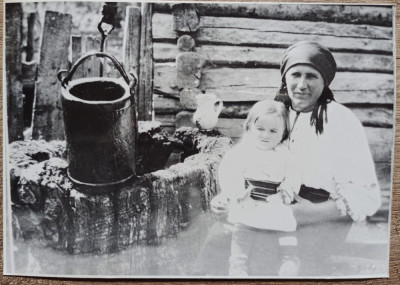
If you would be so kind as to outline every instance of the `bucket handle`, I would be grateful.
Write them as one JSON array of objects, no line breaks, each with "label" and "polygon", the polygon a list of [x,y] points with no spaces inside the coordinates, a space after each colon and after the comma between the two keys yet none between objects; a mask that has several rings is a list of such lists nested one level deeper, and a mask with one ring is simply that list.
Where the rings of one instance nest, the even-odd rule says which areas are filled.
[{"label": "bucket handle", "polygon": [[[117,59],[113,56],[103,52],[92,52],[94,53],[89,53],[79,58],[74,64],[69,71],[67,70],[61,70],[57,73],[57,77],[61,83],[64,88],[68,84],[79,65],[85,60],[90,57],[95,56],[103,58],[107,57],[108,58],[113,62],[116,68],[124,79],[131,89],[135,86],[137,82],[137,78],[131,73],[133,80],[132,84],[130,84],[130,81],[125,71],[122,66]],[[68,72],[68,74],[66,77],[62,77],[62,74]]]}]

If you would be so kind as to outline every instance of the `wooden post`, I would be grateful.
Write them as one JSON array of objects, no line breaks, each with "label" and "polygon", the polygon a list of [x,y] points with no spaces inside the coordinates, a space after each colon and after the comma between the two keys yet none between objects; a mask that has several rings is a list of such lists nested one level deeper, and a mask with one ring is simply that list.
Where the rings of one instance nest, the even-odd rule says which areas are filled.
[{"label": "wooden post", "polygon": [[38,60],[37,55],[39,51],[40,32],[40,24],[39,15],[36,11],[35,13],[30,13],[28,17],[27,43],[26,52],[26,57],[24,61],[29,62],[33,60]]},{"label": "wooden post", "polygon": [[[100,66],[102,59],[101,59],[94,56],[85,60],[82,64],[83,73],[83,77],[96,77],[100,76]],[[92,36],[85,36],[82,43],[83,45],[83,54],[85,54],[91,52],[98,52],[100,49],[100,39],[96,37]],[[104,72],[105,75],[106,73],[106,64],[103,64]]]},{"label": "wooden post", "polygon": [[[71,38],[72,61],[72,65],[73,64],[84,54],[83,45],[83,40],[82,36],[78,35],[73,35]],[[78,67],[74,74],[74,78],[82,78],[83,76],[83,70],[82,65]]]},{"label": "wooden post", "polygon": [[7,104],[8,126],[8,138],[9,142],[23,139],[23,105],[22,82],[21,78],[22,70],[21,55],[22,33],[22,6],[18,3],[8,3],[6,6],[6,30],[5,28],[6,36],[6,57],[5,61],[6,67]]},{"label": "wooden post", "polygon": [[[137,77],[139,74],[139,61],[140,55],[141,33],[141,8],[136,6],[127,6],[126,9],[125,27],[123,43],[123,48],[124,54],[123,61],[125,70],[129,74],[133,73]],[[138,106],[138,95],[137,91],[135,93],[136,106]],[[138,90],[138,86],[136,86],[136,91]]]},{"label": "wooden post", "polygon": [[71,29],[72,27],[72,16],[68,14],[64,14],[50,11],[46,11],[43,31],[39,65],[38,72],[38,80],[36,86],[36,103],[34,107],[33,130],[32,135],[33,139],[37,139],[42,138],[47,140],[64,139],[64,125],[62,116],[61,95],[61,86],[57,78],[57,74],[60,69],[68,69],[68,53]]},{"label": "wooden post", "polygon": [[152,3],[143,3],[142,8],[141,31],[140,59],[139,75],[138,98],[138,120],[152,120],[152,113],[153,77],[153,55],[152,32]]},{"label": "wooden post", "polygon": [[129,6],[126,9],[126,24],[124,34],[123,44],[124,50],[124,57],[123,61],[124,63],[124,67],[127,73],[135,72],[135,75],[139,74],[139,60],[140,54],[141,32],[141,7]]}]

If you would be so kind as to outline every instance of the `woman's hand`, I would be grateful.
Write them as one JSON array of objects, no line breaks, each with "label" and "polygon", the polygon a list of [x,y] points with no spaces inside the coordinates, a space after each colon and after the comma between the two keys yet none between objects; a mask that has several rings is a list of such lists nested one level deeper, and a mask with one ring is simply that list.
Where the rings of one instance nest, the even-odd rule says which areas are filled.
[{"label": "woman's hand", "polygon": [[228,210],[229,198],[222,194],[219,194],[212,199],[210,203],[211,209],[212,212],[219,218],[226,218],[228,213]]},{"label": "woman's hand", "polygon": [[342,216],[340,212],[337,208],[336,204],[333,200],[329,200],[325,202],[319,203],[313,203],[308,200],[303,198],[296,194],[295,195],[295,200],[297,203],[290,205],[293,211],[294,216],[297,222],[298,226],[314,224],[328,222],[332,222],[342,220],[349,220],[349,217],[345,216]]}]

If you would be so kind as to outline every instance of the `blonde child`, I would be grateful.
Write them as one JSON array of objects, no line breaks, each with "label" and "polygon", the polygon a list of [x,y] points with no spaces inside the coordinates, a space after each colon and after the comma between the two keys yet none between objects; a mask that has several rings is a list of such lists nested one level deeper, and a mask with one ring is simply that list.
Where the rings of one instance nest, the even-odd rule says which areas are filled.
[{"label": "blonde child", "polygon": [[[290,162],[288,149],[284,143],[289,133],[288,111],[282,103],[268,100],[264,100],[255,104],[250,111],[245,123],[245,130],[241,141],[226,153],[220,165],[218,172],[219,181],[221,188],[221,193],[214,198],[211,204],[214,213],[221,214],[227,214],[227,221],[234,225],[231,246],[231,255],[229,259],[229,275],[247,275],[248,257],[252,250],[252,237],[253,229],[258,229],[285,232],[293,232],[296,228],[296,222],[291,209],[287,204],[290,204],[300,188],[299,176]],[[255,189],[258,185],[268,186],[264,190],[265,195],[256,194]],[[285,237],[281,240],[289,240],[296,241],[295,237]],[[269,195],[276,190],[276,194]]]}]

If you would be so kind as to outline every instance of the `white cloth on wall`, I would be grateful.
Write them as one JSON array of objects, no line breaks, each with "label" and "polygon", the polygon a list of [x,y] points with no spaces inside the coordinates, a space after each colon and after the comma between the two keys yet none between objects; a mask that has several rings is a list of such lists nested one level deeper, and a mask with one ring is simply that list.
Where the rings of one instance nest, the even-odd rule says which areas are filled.
[{"label": "white cloth on wall", "polygon": [[380,190],[373,161],[363,126],[353,113],[347,108],[333,101],[327,105],[327,123],[324,118],[324,129],[322,134],[317,135],[315,129],[310,123],[311,112],[305,113],[299,113],[290,109],[290,124],[292,129],[288,143],[289,149],[293,160],[301,174],[301,183],[307,186],[328,191],[333,199],[342,201],[346,207],[346,212],[356,221],[362,221],[368,216],[373,215],[378,209],[380,205]]}]

